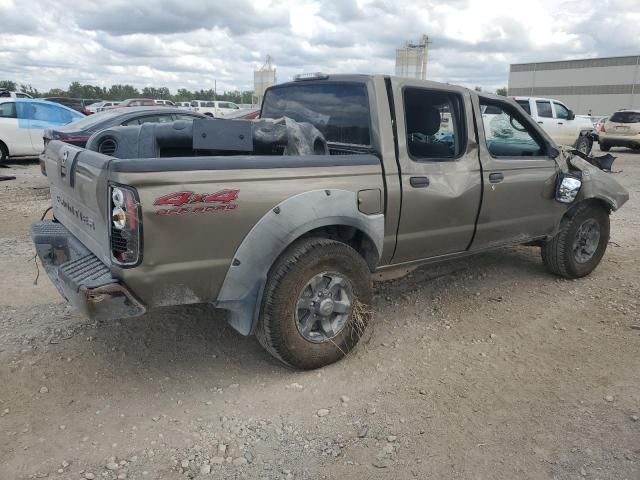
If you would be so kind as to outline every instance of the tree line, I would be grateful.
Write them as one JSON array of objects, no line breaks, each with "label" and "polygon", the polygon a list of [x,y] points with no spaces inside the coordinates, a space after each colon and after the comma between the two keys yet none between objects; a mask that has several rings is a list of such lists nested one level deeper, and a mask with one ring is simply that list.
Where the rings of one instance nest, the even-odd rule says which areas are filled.
[{"label": "tree line", "polygon": [[140,89],[128,84],[119,84],[113,85],[109,88],[91,85],[84,85],[76,81],[71,83],[67,89],[54,88],[47,91],[40,91],[29,84],[22,84],[9,80],[0,80],[0,88],[12,91],[21,91],[30,95],[35,98],[60,97],[109,100],[120,101],[125,99],[139,97],[177,101],[188,101],[196,99],[203,100],[217,100],[230,101],[236,103],[252,103],[253,91],[233,91],[220,93],[212,89],[192,91],[182,88],[178,89],[174,95],[167,87],[146,87]]}]

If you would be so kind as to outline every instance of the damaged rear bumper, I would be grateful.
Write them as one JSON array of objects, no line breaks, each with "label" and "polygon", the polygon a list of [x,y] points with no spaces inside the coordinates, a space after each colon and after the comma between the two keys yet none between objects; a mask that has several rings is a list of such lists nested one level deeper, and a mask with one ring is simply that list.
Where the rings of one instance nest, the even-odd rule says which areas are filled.
[{"label": "damaged rear bumper", "polygon": [[31,232],[36,251],[50,279],[64,298],[87,317],[98,320],[108,320],[142,315],[147,309],[138,301],[133,294],[111,275],[110,268],[90,251],[61,224],[53,221],[41,221],[32,225]]}]

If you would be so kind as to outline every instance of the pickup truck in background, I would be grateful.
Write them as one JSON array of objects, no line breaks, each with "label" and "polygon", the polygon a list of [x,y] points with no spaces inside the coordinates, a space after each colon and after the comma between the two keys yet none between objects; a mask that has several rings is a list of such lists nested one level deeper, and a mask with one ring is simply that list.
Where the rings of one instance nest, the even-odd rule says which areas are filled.
[{"label": "pickup truck in background", "polygon": [[[371,315],[371,272],[452,259],[508,245],[525,244],[541,246],[543,264],[554,274],[570,279],[588,275],[603,258],[609,238],[609,215],[628,200],[626,189],[580,154],[555,144],[543,129],[512,100],[445,84],[384,76],[348,75],[317,75],[268,88],[259,120],[200,120],[111,128],[92,135],[86,149],[52,140],[41,156],[50,185],[54,219],[33,224],[32,237],[46,271],[63,296],[87,315],[101,319],[131,317],[165,305],[209,303],[228,311],[228,322],[243,335],[255,334],[267,351],[287,365],[305,369],[320,367],[341,359],[357,344]],[[113,156],[98,153],[104,141],[113,147]],[[491,118],[482,118],[487,107],[493,110]]]},{"label": "pickup truck in background", "polygon": [[588,118],[576,116],[574,112],[561,102],[555,99],[532,97],[519,97],[513,97],[517,103],[543,128],[556,144],[571,146],[578,150],[586,155],[590,153],[594,142],[598,138],[592,121]]}]

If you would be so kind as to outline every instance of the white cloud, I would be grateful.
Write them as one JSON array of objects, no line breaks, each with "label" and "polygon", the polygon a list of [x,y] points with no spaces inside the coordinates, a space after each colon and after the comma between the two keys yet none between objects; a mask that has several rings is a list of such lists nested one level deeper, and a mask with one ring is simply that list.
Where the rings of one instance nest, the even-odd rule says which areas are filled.
[{"label": "white cloud", "polygon": [[219,89],[252,89],[253,71],[271,53],[281,82],[302,71],[393,73],[395,49],[408,40],[417,40],[423,32],[432,38],[428,69],[430,79],[492,89],[506,84],[509,63],[585,57],[640,54],[640,36],[636,35],[640,17],[637,0],[533,0],[523,3],[506,0],[451,0],[445,3],[435,0],[223,0],[214,3],[197,0],[100,1],[52,0],[0,0],[0,78],[30,84],[41,90],[67,86],[72,80],[104,86],[127,83],[140,87],[148,86],[197,89],[212,88],[215,81]]}]

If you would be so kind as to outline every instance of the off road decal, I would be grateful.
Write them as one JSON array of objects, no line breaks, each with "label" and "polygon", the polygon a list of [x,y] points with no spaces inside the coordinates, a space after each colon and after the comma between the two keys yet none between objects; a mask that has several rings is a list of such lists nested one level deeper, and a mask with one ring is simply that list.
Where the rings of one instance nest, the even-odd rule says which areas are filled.
[{"label": "off road decal", "polygon": [[[239,190],[226,189],[215,193],[196,193],[192,191],[184,191],[176,192],[157,198],[154,202],[154,206],[166,206],[172,208],[161,208],[155,212],[159,215],[179,215],[197,213],[204,213],[233,210],[239,205],[235,202],[238,196]],[[197,204],[203,204],[205,205],[192,206]]]}]

